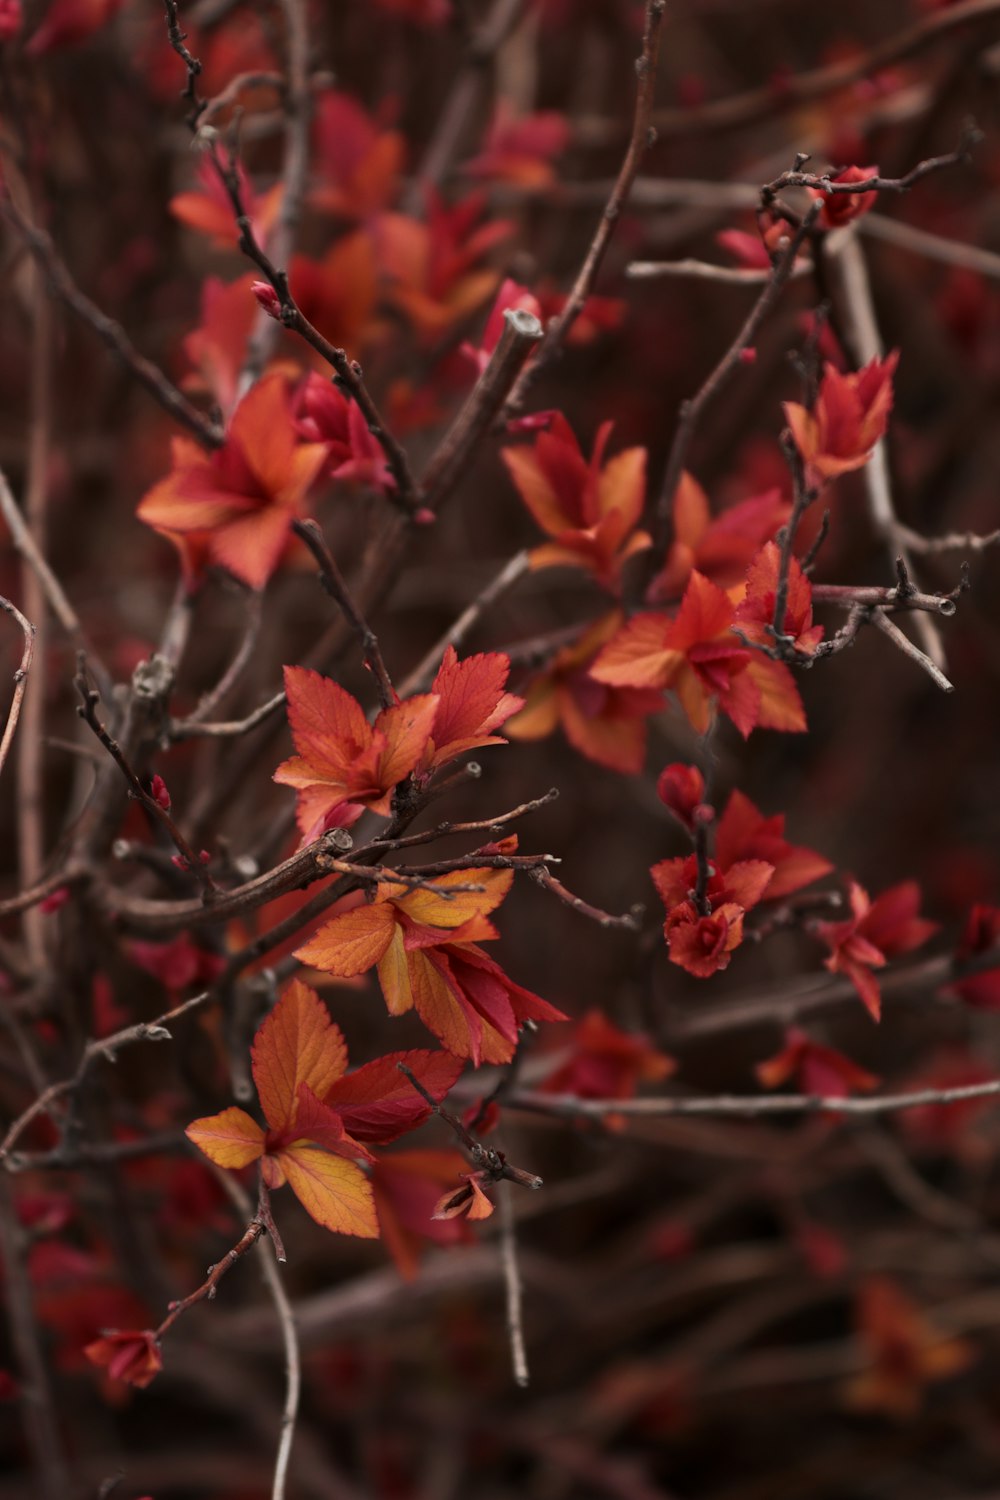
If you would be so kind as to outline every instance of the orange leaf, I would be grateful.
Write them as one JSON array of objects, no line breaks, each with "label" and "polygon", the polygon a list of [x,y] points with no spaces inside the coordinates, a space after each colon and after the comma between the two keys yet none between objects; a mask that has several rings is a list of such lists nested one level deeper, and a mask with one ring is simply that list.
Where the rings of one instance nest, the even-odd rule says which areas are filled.
[{"label": "orange leaf", "polygon": [[293,981],[258,1030],[252,1046],[252,1070],[262,1108],[272,1130],[285,1130],[293,1124],[301,1085],[307,1085],[319,1099],[347,1069],[347,1050],[342,1034],[315,992],[300,981]]},{"label": "orange leaf", "polygon": [[424,694],[410,698],[381,712],[375,721],[375,730],[385,735],[386,747],[379,761],[379,783],[387,791],[411,773],[420,762],[432,730],[438,705],[438,698],[433,694]]},{"label": "orange leaf", "polygon": [[393,903],[413,921],[422,925],[450,929],[456,928],[475,917],[486,916],[500,905],[509,891],[513,880],[513,870],[487,867],[451,871],[435,878],[434,886],[444,889],[469,884],[485,886],[482,892],[459,892],[449,899],[428,888],[413,889],[404,895],[393,897]]},{"label": "orange leaf", "polygon": [[345,978],[364,973],[382,959],[393,938],[396,926],[396,915],[388,902],[362,906],[335,916],[293,955],[301,961],[314,968]]},{"label": "orange leaf", "polygon": [[433,731],[434,746],[433,765],[439,765],[470,748],[503,742],[491,733],[524,705],[524,700],[505,691],[510,665],[509,658],[501,652],[481,653],[459,661],[453,646],[448,646],[432,687],[439,700]]},{"label": "orange leaf", "polygon": [[402,1014],[414,1007],[408,958],[405,948],[403,928],[394,922],[390,942],[377,967],[378,978],[389,1013],[393,1015]]},{"label": "orange leaf", "polygon": [[214,1116],[200,1118],[187,1127],[185,1135],[211,1160],[221,1167],[232,1169],[245,1167],[262,1156],[264,1148],[264,1131],[242,1108],[233,1106]]},{"label": "orange leaf", "polygon": [[317,1223],[332,1231],[367,1238],[377,1238],[379,1233],[372,1189],[367,1177],[354,1162],[300,1142],[278,1153],[278,1159],[289,1184],[306,1210]]},{"label": "orange leaf", "polygon": [[372,732],[361,706],[353,696],[331,679],[311,670],[297,667],[285,667],[284,678],[288,709],[288,718],[295,746],[300,756],[317,772],[316,781],[325,774],[335,779],[343,776],[358,755],[371,745]]},{"label": "orange leaf", "polygon": [[683,653],[669,644],[673,625],[668,616],[660,613],[647,612],[635,615],[602,650],[591,667],[590,674],[596,681],[614,686],[649,688],[664,688],[671,683],[683,661]]}]

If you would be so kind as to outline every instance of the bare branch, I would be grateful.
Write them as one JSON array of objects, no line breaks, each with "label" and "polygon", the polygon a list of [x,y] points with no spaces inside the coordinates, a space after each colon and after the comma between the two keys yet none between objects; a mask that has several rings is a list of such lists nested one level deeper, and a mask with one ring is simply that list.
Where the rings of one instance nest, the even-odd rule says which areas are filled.
[{"label": "bare branch", "polygon": [[508,418],[522,409],[531,385],[561,350],[570,331],[592,291],[615,230],[628,202],[630,191],[646,151],[655,138],[650,125],[656,82],[661,34],[666,6],[665,0],[647,0],[642,50],[635,66],[638,82],[630,139],[620,170],[579,271],[562,310],[550,321],[535,359],[522,373],[503,408],[503,417]]},{"label": "bare branch", "polygon": [[7,612],[17,623],[24,637],[24,645],[20,663],[14,675],[15,688],[7,721],[0,744],[0,773],[2,773],[17,726],[34,651],[35,628],[15,606],[4,597],[0,595],[0,608]]}]

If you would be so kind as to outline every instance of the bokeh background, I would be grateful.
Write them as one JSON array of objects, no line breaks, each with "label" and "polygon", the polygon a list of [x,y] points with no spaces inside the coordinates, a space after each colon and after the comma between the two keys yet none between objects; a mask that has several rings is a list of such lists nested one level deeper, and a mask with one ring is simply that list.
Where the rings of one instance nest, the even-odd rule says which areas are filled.
[{"label": "bokeh background", "polygon": [[[997,1114],[988,1104],[862,1119],[651,1119],[591,1125],[503,1110],[502,1147],[546,1184],[516,1202],[531,1388],[512,1383],[493,1220],[403,1280],[383,1248],[322,1233],[286,1194],[278,1199],[306,1371],[288,1495],[310,1500],[618,1497],[622,1500],[962,1500],[1000,1493]],[[564,410],[587,451],[599,422],[614,419],[613,446],[646,445],[654,496],[681,401],[699,387],[747,315],[757,289],[693,277],[629,280],[632,259],[732,262],[718,231],[755,228],[746,194],[809,151],[817,166],[876,163],[887,177],[954,148],[969,115],[985,134],[972,160],[880,201],[870,218],[935,238],[862,232],[883,345],[901,350],[888,450],[898,515],[918,533],[991,532],[998,522],[1000,4],[668,0],[657,92],[657,131],[596,287],[604,302],[531,393],[531,408]],[[494,274],[464,314],[424,326],[394,293],[370,214],[309,200],[298,242],[318,326],[361,358],[419,473],[471,382],[457,346],[478,339],[500,275],[553,295],[571,285],[622,157],[630,123],[643,8],[626,0],[544,0],[509,7],[501,41],[476,62],[468,49],[501,8],[473,0],[347,0],[307,5],[317,95],[349,96],[378,134],[400,134],[399,174],[377,209],[427,218],[421,175],[461,89],[467,105],[437,162],[444,203],[482,194],[481,220],[510,226],[478,264]],[[81,1125],[94,1139],[172,1133],[161,1153],[80,1171],[14,1173],[10,1187],[73,1496],[253,1500],[268,1495],[284,1390],[279,1334],[256,1267],[246,1261],[169,1335],[163,1372],[144,1393],[104,1380],[80,1352],[101,1327],[154,1324],[239,1234],[226,1196],[180,1140],[188,1119],[227,1102],[227,1060],[247,1044],[267,998],[266,974],[234,1016],[187,1024],[173,1047],[136,1048],[84,1091]],[[525,880],[503,906],[500,958],[511,975],[577,1018],[594,1007],[677,1060],[669,1091],[748,1093],[793,1020],[896,1088],[994,1076],[1000,1057],[994,1016],[916,984],[892,986],[877,1029],[855,998],[825,999],[821,948],[796,931],[741,949],[727,973],[699,982],[668,963],[648,866],[685,849],[654,792],[658,769],[699,751],[678,708],[651,721],[646,776],[625,776],[590,762],[556,736],[482,753],[482,778],[452,792],[441,817],[486,817],[558,787],[560,798],[520,826],[523,849],[557,853],[566,885],[610,913],[646,903],[642,932],[602,930]],[[225,224],[215,239],[178,217],[177,196],[199,190],[177,62],[154,0],[97,5],[25,2],[24,28],[0,52],[4,170],[87,293],[207,409],[205,286],[248,274]],[[999,561],[989,550],[970,554],[972,587],[943,631],[954,694],[946,695],[876,632],[800,679],[809,733],[718,733],[716,783],[787,817],[787,832],[875,891],[912,877],[942,930],[929,953],[953,949],[971,903],[998,901]],[[44,297],[18,236],[5,230],[0,328],[0,462],[16,494],[45,491],[44,549],[95,646],[121,682],[155,648],[179,581],[175,551],[134,518],[137,501],[168,468],[172,424],[81,321]],[[2,918],[0,1109],[11,1120],[36,1093],[23,1061],[24,1036],[52,1079],[71,1073],[84,1036],[161,1012],[205,977],[151,972],[114,933],[93,933],[90,973],[64,967],[72,909],[33,918],[45,968],[20,917]],[[515,552],[540,540],[490,437],[439,523],[419,533],[375,622],[390,670],[402,679]],[[788,482],[777,440],[818,287],[809,276],[790,284],[742,370],[696,432],[689,463],[717,508]],[[290,743],[282,715],[235,743],[185,741],[156,760],[196,845],[272,863],[294,845],[289,795],[269,779]],[[75,712],[73,642],[50,620],[40,650],[43,873],[57,866],[94,774]],[[512,650],[516,690],[557,634],[601,611],[597,590],[567,571],[530,573],[486,614],[468,646]],[[330,609],[304,556],[269,585],[251,660],[225,710],[237,718],[276,690],[282,664],[304,660],[329,625]],[[182,9],[210,96],[241,72],[283,70],[282,8],[202,0]],[[247,591],[216,573],[197,596],[172,710],[181,716],[219,679],[246,629]],[[826,582],[891,584],[891,560],[870,522],[861,475],[839,480],[817,576]],[[323,989],[356,1061],[427,1040],[415,1019],[389,1023],[373,980]],[[21,1430],[33,1383],[9,1334],[0,1347],[0,1497],[37,1494]],[[279,179],[283,121],[273,88],[246,90],[238,123],[241,154],[258,198]],[[317,511],[348,572],[384,514],[369,495],[334,486]],[[2,796],[4,895],[18,890],[20,776],[9,763]],[[313,188],[330,187],[355,143],[342,117],[313,144]],[[528,1050],[523,1079],[550,1073],[570,1031],[551,1027]],[[224,307],[207,341],[238,343],[253,312],[248,293]],[[964,552],[920,559],[922,585],[950,590]],[[148,895],[162,891],[155,871],[120,859],[108,878]],[[371,691],[352,648],[326,667],[359,696]],[[0,592],[24,605],[23,565],[4,543]],[[495,123],[547,115],[504,156]],[[858,1406],[858,1380],[878,1365],[889,1395]],[[343,245],[370,232],[370,263],[347,262]],[[8,681],[22,649],[12,626],[2,646]],[[245,929],[204,939],[217,955],[245,940]],[[304,367],[304,349],[283,335],[276,356]],[[470,1104],[490,1083],[466,1077],[457,1095]],[[453,1145],[438,1121],[418,1144]],[[134,814],[123,836],[149,837]]]}]

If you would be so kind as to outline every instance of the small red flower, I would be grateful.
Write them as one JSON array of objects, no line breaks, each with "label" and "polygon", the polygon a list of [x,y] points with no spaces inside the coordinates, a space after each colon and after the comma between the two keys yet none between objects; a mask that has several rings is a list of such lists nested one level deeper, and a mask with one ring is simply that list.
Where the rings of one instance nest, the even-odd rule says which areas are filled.
[{"label": "small red flower", "polygon": [[813,1041],[804,1031],[792,1026],[786,1031],[784,1045],[780,1052],[757,1065],[755,1071],[761,1086],[774,1089],[794,1078],[803,1093],[834,1098],[847,1097],[852,1090],[871,1090],[880,1080],[837,1050]]},{"label": "small red flower", "polygon": [[[875,191],[855,193],[829,193],[819,189],[810,189],[811,196],[821,201],[823,205],[819,217],[819,224],[826,229],[842,227],[867,212],[875,203],[878,195]],[[850,184],[864,182],[879,175],[878,166],[866,167],[850,166],[830,177],[830,183]]]},{"label": "small red flower", "polygon": [[657,792],[660,799],[675,818],[688,833],[694,835],[697,809],[704,805],[705,787],[703,775],[697,767],[676,763],[666,766],[657,779]]},{"label": "small red flower", "polygon": [[857,372],[843,374],[827,362],[817,397],[811,410],[791,401],[784,404],[785,417],[812,483],[819,486],[840,475],[864,466],[877,442],[884,436],[893,402],[893,377],[899,357],[896,350],[883,359],[874,359]]},{"label": "small red flower", "polygon": [[112,1378],[139,1388],[146,1388],[162,1368],[162,1360],[155,1334],[151,1330],[106,1331],[103,1336],[85,1347],[84,1354],[93,1364],[106,1369]]},{"label": "small red flower", "polygon": [[699,912],[694,899],[698,876],[697,857],[692,854],[686,858],[662,861],[651,869],[653,881],[667,909],[664,929],[670,960],[696,977],[705,978],[727,967],[733,952],[743,939],[743,915],[761,900],[774,872],[774,867],[765,861],[755,860],[742,861],[723,871],[713,868],[705,887],[707,911]]},{"label": "small red flower", "polygon": [[849,899],[852,917],[840,922],[818,922],[813,930],[831,950],[824,963],[830,972],[847,974],[874,1020],[879,1021],[881,1001],[879,987],[873,971],[884,966],[889,958],[922,945],[938,930],[938,924],[919,917],[920,891],[915,881],[904,882],[884,892],[873,902],[861,886],[852,880],[849,884]]}]

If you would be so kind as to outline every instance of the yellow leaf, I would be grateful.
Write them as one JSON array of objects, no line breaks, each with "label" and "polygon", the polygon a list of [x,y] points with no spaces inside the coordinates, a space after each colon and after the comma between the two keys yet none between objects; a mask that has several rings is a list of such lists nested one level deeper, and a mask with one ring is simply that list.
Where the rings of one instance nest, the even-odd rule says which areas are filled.
[{"label": "yellow leaf", "polygon": [[368,1178],[354,1162],[307,1145],[297,1144],[279,1153],[278,1157],[289,1184],[309,1214],[322,1226],[332,1231],[367,1238],[378,1238],[379,1232],[372,1189]]},{"label": "yellow leaf", "polygon": [[264,1142],[264,1131],[242,1108],[233,1106],[213,1116],[200,1118],[189,1125],[184,1133],[211,1160],[221,1167],[232,1169],[241,1168],[262,1157]]}]

